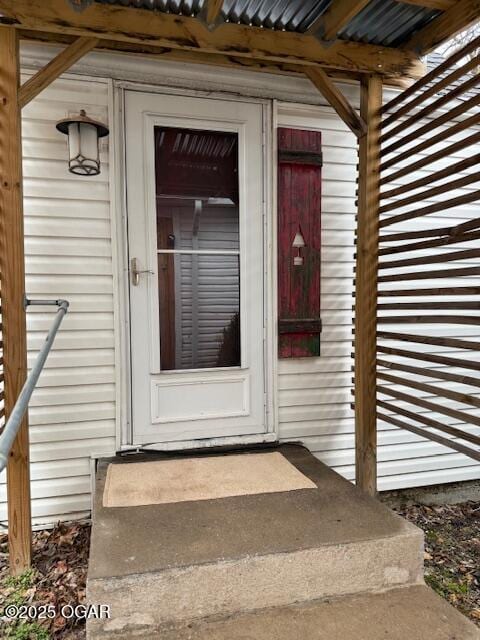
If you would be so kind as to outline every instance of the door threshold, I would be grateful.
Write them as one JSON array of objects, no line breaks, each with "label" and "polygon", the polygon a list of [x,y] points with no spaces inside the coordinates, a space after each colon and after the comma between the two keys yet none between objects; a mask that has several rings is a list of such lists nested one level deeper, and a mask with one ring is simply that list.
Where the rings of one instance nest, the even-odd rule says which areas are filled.
[{"label": "door threshold", "polygon": [[237,449],[255,446],[278,444],[278,437],[276,433],[265,433],[261,434],[248,436],[233,436],[181,441],[177,441],[158,443],[150,443],[143,445],[123,445],[118,452],[120,455],[131,453],[174,453],[183,452],[181,453],[207,451],[209,452],[228,449],[231,450],[233,446]]}]

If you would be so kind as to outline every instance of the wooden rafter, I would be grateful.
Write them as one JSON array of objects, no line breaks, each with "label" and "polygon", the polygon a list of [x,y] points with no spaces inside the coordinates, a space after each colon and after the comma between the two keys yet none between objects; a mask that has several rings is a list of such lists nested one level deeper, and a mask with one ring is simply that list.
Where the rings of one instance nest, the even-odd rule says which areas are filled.
[{"label": "wooden rafter", "polygon": [[223,24],[211,32],[199,19],[133,8],[94,3],[82,12],[76,12],[63,0],[0,0],[0,11],[15,22],[17,28],[43,33],[92,37],[122,43],[189,51],[277,63],[305,66],[320,66],[357,73],[380,73],[388,77],[415,76],[422,74],[423,66],[418,57],[411,52],[360,43],[338,41],[329,46],[312,36],[293,32],[274,31],[241,25]]},{"label": "wooden rafter", "polygon": [[338,32],[350,22],[371,0],[337,0],[330,5],[329,9],[316,20],[310,27],[308,33],[318,33],[327,40],[334,40]]},{"label": "wooden rafter", "polygon": [[401,0],[401,2],[418,6],[425,8],[431,9],[435,9],[445,11],[451,8],[456,4],[456,0]]},{"label": "wooden rafter", "polygon": [[358,138],[365,134],[367,127],[366,123],[357,113],[342,93],[322,69],[312,68],[304,71],[311,81],[321,93],[345,123]]},{"label": "wooden rafter", "polygon": [[409,41],[405,44],[405,48],[416,52],[420,55],[425,54],[434,49],[441,43],[474,24],[480,20],[480,0],[458,0],[453,6],[412,36]]},{"label": "wooden rafter", "polygon": [[22,85],[19,91],[19,105],[22,108],[34,98],[57,78],[96,46],[99,40],[92,38],[80,37],[70,44],[49,63]]},{"label": "wooden rafter", "polygon": [[220,15],[223,5],[223,0],[207,0],[206,5],[206,22],[210,25],[214,24]]}]

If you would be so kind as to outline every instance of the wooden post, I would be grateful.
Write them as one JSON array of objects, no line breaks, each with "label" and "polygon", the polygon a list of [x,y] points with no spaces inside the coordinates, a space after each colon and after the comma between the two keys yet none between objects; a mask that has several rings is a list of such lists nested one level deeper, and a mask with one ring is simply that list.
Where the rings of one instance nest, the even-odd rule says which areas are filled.
[{"label": "wooden post", "polygon": [[380,128],[382,99],[382,79],[376,75],[364,76],[361,82],[361,117],[367,124],[367,133],[359,139],[358,211],[357,226],[357,244],[355,306],[355,411],[356,433],[356,484],[371,495],[375,495],[377,486],[376,457],[377,436],[376,429],[376,337],[379,207]]},{"label": "wooden post", "polygon": [[[0,27],[0,261],[5,383],[5,411],[7,420],[26,378],[27,364],[26,337],[26,319],[24,305],[25,278],[22,173],[21,117],[18,99],[20,82],[18,37],[15,27]],[[19,574],[31,565],[31,517],[30,492],[28,420],[24,419],[10,455],[7,470],[7,490],[10,564],[12,573]]]}]

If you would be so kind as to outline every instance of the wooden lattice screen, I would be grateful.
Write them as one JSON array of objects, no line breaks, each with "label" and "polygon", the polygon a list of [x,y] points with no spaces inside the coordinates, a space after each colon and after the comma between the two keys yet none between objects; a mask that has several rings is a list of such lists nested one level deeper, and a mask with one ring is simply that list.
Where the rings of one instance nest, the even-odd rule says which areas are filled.
[{"label": "wooden lattice screen", "polygon": [[480,73],[480,38],[473,41],[383,108],[381,147],[381,199],[379,213],[380,240],[379,249],[377,359],[377,396],[378,420],[407,430],[480,460],[480,205]]}]

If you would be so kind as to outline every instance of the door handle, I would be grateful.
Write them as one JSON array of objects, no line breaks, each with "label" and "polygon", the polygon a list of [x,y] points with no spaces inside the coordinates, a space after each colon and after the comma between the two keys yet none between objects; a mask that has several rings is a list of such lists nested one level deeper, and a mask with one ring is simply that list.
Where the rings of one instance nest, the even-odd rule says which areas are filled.
[{"label": "door handle", "polygon": [[138,262],[137,258],[132,258],[130,262],[130,268],[131,282],[133,286],[138,286],[140,281],[140,275],[146,273],[153,274],[154,272],[150,270],[138,270]]}]

